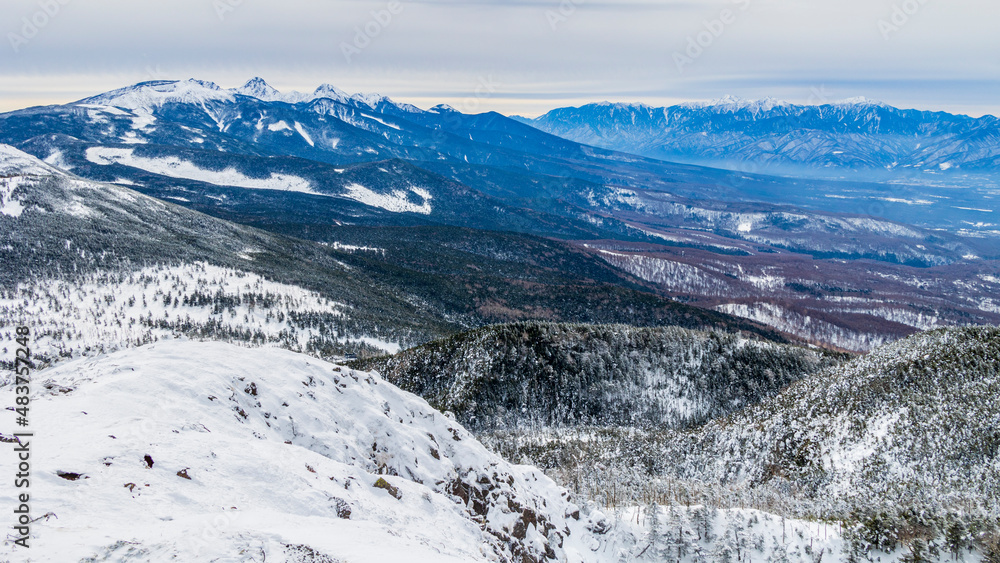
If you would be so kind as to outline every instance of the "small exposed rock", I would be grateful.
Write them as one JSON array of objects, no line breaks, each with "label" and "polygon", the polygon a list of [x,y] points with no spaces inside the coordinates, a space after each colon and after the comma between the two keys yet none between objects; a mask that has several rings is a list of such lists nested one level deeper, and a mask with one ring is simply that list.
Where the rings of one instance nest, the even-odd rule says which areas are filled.
[{"label": "small exposed rock", "polygon": [[384,489],[391,495],[397,499],[401,499],[402,496],[398,488],[388,483],[384,478],[380,478],[374,483],[373,487]]},{"label": "small exposed rock", "polygon": [[338,517],[342,519],[350,519],[352,511],[350,505],[345,501],[339,498],[334,498],[333,501]]}]

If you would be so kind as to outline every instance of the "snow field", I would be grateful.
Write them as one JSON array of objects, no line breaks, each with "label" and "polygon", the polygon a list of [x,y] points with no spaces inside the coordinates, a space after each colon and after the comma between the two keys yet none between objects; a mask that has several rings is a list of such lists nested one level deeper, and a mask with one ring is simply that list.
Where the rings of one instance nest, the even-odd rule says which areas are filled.
[{"label": "snow field", "polygon": [[[395,190],[389,194],[377,193],[360,184],[354,183],[346,186],[347,192],[342,196],[369,206],[376,207],[392,212],[399,213],[408,212],[429,215],[432,211],[431,200],[433,196],[425,189],[411,186],[406,190]],[[410,201],[411,193],[422,199],[422,204],[418,205]]]},{"label": "snow field", "polygon": [[[462,427],[421,400],[374,376],[277,348],[248,350],[227,344],[171,341],[92,358],[82,358],[35,374],[32,389],[32,515],[54,514],[31,525],[32,561],[114,560],[119,561],[297,561],[287,554],[299,545],[336,561],[509,561],[513,552],[541,559],[548,549],[570,562],[605,560],[585,547],[585,520],[569,517],[578,509],[555,484],[535,468],[511,465],[489,452]],[[12,505],[14,488],[0,488],[0,504]],[[12,462],[13,448],[2,448],[4,466]],[[0,394],[12,401],[14,388],[6,385]],[[12,554],[10,542],[0,552]]]},{"label": "snow field", "polygon": [[270,178],[251,178],[232,168],[219,171],[201,168],[193,163],[175,157],[149,158],[135,156],[133,149],[128,149],[101,147],[93,147],[86,150],[86,157],[90,162],[100,165],[119,164],[136,168],[152,173],[175,178],[199,181],[215,185],[238,187],[252,189],[264,189],[299,192],[317,195],[327,195],[314,191],[310,182],[303,178],[287,174],[271,173]]}]

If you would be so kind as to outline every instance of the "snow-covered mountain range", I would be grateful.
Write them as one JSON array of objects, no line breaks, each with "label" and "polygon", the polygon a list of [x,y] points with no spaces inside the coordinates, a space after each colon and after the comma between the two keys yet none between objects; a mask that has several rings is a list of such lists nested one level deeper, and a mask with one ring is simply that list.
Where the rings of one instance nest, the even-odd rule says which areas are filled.
[{"label": "snow-covered mountain range", "polygon": [[[602,302],[589,288],[586,307],[562,303],[547,289],[543,300],[529,287],[468,279],[487,271],[480,256],[464,255],[477,269],[455,270],[450,247],[413,242],[404,250],[398,237],[385,240],[379,228],[474,228],[481,242],[505,231],[576,241],[586,255],[550,267],[582,271],[580,260],[629,271],[628,283],[770,326],[815,343],[862,351],[917,330],[959,322],[991,322],[996,312],[988,280],[1000,276],[994,262],[1000,255],[993,183],[953,184],[954,170],[942,171],[937,183],[807,180],[683,165],[588,146],[555,136],[495,113],[469,115],[441,106],[423,110],[376,95],[348,95],[328,85],[310,94],[282,93],[255,78],[234,90],[199,80],[146,82],[65,105],[28,109],[0,115],[0,140],[81,178],[114,184],[227,220],[339,248],[348,238],[352,247],[397,250],[378,264],[355,255],[350,262],[406,288],[466,327],[482,322],[507,322],[545,315],[544,320],[619,322],[637,309]],[[797,108],[774,100],[752,103],[733,99],[685,108],[722,127],[732,119],[766,130],[764,116]],[[893,111],[881,104],[858,100],[829,106],[828,112]],[[466,278],[460,283],[444,283],[465,296],[443,295],[421,280],[427,275]],[[890,120],[857,134],[867,143],[900,123]],[[650,114],[652,107],[622,104],[599,106],[603,111]],[[893,266],[890,277],[870,275],[869,259]],[[413,275],[399,276],[391,263],[406,262]],[[935,295],[921,288],[944,287]],[[664,277],[656,272],[686,272]]]},{"label": "snow-covered mountain range", "polygon": [[922,176],[959,175],[964,173],[995,176],[1000,164],[1000,120],[991,115],[978,118],[937,112],[901,109],[863,98],[813,105],[797,105],[773,99],[747,100],[730,96],[713,102],[684,104],[668,107],[653,107],[640,104],[601,103],[555,109],[538,118],[521,120],[545,131],[585,144],[673,161],[719,166],[745,171],[810,174],[833,177],[877,174],[881,179],[888,170],[898,175]]},{"label": "snow-covered mountain range", "polygon": [[[467,328],[543,309],[548,320],[685,324],[693,328],[743,329],[782,338],[756,324],[681,304],[650,294],[640,281],[567,244],[519,235],[447,231],[424,240],[407,241],[405,231],[371,230],[336,230],[336,237],[312,242],[233,223],[180,207],[172,198],[154,199],[123,185],[84,180],[11,147],[0,144],[0,234],[5,242],[0,251],[5,268],[0,273],[0,338],[12,340],[16,323],[30,318],[36,331],[35,356],[42,363],[183,335],[251,345],[271,344],[326,357],[349,353],[370,354],[392,352]],[[458,261],[466,271],[488,271],[476,280],[477,288],[453,285],[453,266]],[[481,306],[483,299],[502,299],[506,306],[497,310]],[[14,349],[4,345],[0,362],[12,366]],[[642,311],[628,310],[628,305],[643,302]],[[391,177],[392,163],[379,176]],[[412,169],[397,162],[402,175]],[[259,210],[270,218],[274,209]]]},{"label": "snow-covered mountain range", "polygon": [[168,103],[199,103],[211,101],[234,101],[236,96],[242,96],[266,102],[303,103],[324,99],[341,102],[354,101],[374,108],[381,103],[391,104],[401,109],[417,109],[410,105],[396,103],[386,97],[376,94],[358,94],[350,95],[331,84],[323,84],[310,93],[293,92],[283,93],[274,88],[261,78],[254,77],[238,88],[224,89],[213,82],[191,79],[181,81],[163,80],[145,82],[80,100],[79,104],[91,104],[99,106],[110,106],[129,110],[148,111]]},{"label": "snow-covered mountain range", "polygon": [[[310,94],[281,94],[259,79],[232,90],[193,80],[145,83],[70,104],[0,114],[0,168],[0,397],[10,412],[0,426],[2,467],[22,463],[15,448],[31,444],[30,561],[488,561],[500,563],[667,561],[994,561],[1000,551],[997,328],[943,328],[884,346],[923,328],[1000,322],[997,224],[970,219],[991,212],[992,187],[914,186],[778,178],[670,163],[567,141],[497,114],[466,115],[442,106],[425,111],[378,96],[349,96],[329,86]],[[788,103],[727,101],[688,110],[757,117],[790,109]],[[32,379],[27,387],[14,372],[22,348],[30,348]],[[0,547],[0,560],[26,556],[10,536]],[[15,416],[29,418],[31,436],[13,436]],[[14,489],[0,486],[0,505],[20,506]],[[816,350],[808,345],[872,353],[846,363],[847,353]],[[878,104],[853,100],[843,108],[885,110]],[[853,209],[873,198],[899,207]]]}]

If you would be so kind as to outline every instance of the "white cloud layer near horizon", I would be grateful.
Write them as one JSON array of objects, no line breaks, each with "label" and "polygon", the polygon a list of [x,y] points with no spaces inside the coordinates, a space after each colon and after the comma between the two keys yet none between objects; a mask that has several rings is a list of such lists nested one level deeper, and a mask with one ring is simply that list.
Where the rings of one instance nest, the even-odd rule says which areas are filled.
[{"label": "white cloud layer near horizon", "polygon": [[1000,35],[992,30],[996,5],[980,0],[841,0],[835,3],[794,0],[467,0],[381,1],[353,0],[287,0],[281,3],[258,0],[182,0],[143,2],[116,0],[9,0],[0,5],[0,111],[50,103],[63,103],[142,80],[197,77],[231,87],[259,75],[281,90],[310,90],[326,82],[351,92],[377,92],[424,107],[444,102],[465,110],[536,115],[555,107],[605,100],[667,105],[681,101],[714,99],[730,94],[748,98],[773,97],[806,104],[864,95],[893,105],[980,115],[1000,113],[996,92],[1000,83]]}]

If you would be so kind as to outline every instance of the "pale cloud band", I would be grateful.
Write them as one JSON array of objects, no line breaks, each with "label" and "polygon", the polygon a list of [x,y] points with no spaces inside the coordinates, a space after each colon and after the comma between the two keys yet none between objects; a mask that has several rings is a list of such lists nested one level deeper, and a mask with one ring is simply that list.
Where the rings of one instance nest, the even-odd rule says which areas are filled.
[{"label": "pale cloud band", "polygon": [[[1000,78],[1000,36],[991,29],[995,5],[979,0],[848,0],[817,2],[796,0],[628,1],[567,0],[365,1],[174,0],[170,2],[134,2],[122,0],[9,0],[0,5],[0,110],[67,101],[146,79],[199,77],[233,87],[258,74],[280,89],[309,90],[326,81],[349,91],[377,92],[425,107],[442,102],[457,106],[473,98],[477,109],[534,115],[556,106],[603,100],[644,102],[655,105],[736,95],[750,98],[772,96],[794,102],[808,102],[818,88],[836,99],[862,95],[896,105],[973,114],[1000,113],[995,94]],[[493,86],[485,97],[481,84],[487,77]]]}]

